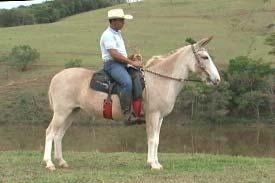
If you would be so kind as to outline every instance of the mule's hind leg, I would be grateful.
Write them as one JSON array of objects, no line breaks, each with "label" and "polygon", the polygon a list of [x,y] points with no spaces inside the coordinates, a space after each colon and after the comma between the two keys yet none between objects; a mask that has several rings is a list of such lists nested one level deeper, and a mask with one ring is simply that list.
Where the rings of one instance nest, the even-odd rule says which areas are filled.
[{"label": "mule's hind leg", "polygon": [[57,161],[59,166],[63,168],[65,168],[69,167],[69,166],[65,160],[63,159],[62,150],[62,140],[67,130],[71,125],[74,119],[75,114],[78,112],[78,109],[76,109],[68,116],[66,120],[60,127],[56,133],[56,135],[54,137],[54,156]]},{"label": "mule's hind leg", "polygon": [[47,169],[51,170],[55,170],[55,167],[51,160],[51,153],[52,147],[52,143],[54,136],[54,134],[50,133],[51,131],[51,125],[54,120],[54,118],[53,118],[50,124],[46,130],[45,147],[43,162],[45,162],[46,166]]},{"label": "mule's hind leg", "polygon": [[72,110],[65,110],[61,112],[57,111],[54,112],[53,118],[49,126],[46,131],[45,149],[43,161],[46,163],[46,168],[50,170],[55,170],[55,167],[52,161],[51,160],[51,156],[52,146],[53,140],[54,138],[61,126],[63,126],[66,121],[67,118],[70,114]]}]

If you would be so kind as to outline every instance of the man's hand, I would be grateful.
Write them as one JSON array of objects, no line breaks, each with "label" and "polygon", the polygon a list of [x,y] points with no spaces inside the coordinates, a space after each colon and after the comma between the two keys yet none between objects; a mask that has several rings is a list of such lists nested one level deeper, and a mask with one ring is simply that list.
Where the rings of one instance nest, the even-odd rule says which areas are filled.
[{"label": "man's hand", "polygon": [[142,56],[139,54],[134,54],[130,56],[129,55],[129,59],[133,61],[130,63],[131,65],[138,68],[142,68],[143,67],[142,60]]},{"label": "man's hand", "polygon": [[133,54],[128,57],[130,60],[137,61],[141,61],[142,63],[143,58],[142,60],[142,55],[140,54]]},{"label": "man's hand", "polygon": [[143,66],[142,62],[138,61],[131,61],[130,65],[131,65],[138,68],[143,68]]},{"label": "man's hand", "polygon": [[114,49],[110,49],[108,50],[110,54],[112,57],[113,58],[118,61],[128,64],[135,66],[133,67],[141,68],[143,67],[142,63],[138,61],[134,61],[129,59],[130,58],[125,57],[118,52],[118,51]]}]

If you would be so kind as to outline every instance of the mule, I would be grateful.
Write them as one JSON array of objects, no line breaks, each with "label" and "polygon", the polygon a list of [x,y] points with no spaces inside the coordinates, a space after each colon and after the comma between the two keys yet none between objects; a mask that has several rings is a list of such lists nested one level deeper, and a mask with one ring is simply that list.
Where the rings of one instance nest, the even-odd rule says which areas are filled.
[{"label": "mule", "polygon": [[[204,47],[212,38],[206,38],[199,41],[195,44],[182,47],[162,56],[152,57],[146,64],[144,68],[144,74],[146,85],[143,95],[144,100],[143,109],[145,113],[146,127],[148,146],[148,151],[147,162],[150,167],[158,170],[163,168],[158,159],[158,150],[160,129],[162,124],[163,118],[171,112],[174,106],[177,96],[183,87],[185,79],[188,77],[189,72],[197,73],[205,82],[217,85],[220,81],[220,77],[217,69],[207,51]],[[94,71],[82,68],[70,68],[57,73],[52,79],[50,85],[48,94],[51,107],[53,111],[53,117],[46,131],[45,148],[44,156],[43,160],[46,164],[46,168],[50,170],[55,170],[55,166],[51,159],[52,144],[54,141],[54,156],[59,166],[65,168],[69,166],[63,158],[62,153],[62,139],[66,131],[72,123],[75,115],[80,109],[99,118],[103,118],[103,100],[107,97],[106,93],[95,91],[89,88],[89,83]],[[113,107],[113,120],[124,120],[123,113],[120,106],[118,95],[112,95]]]}]

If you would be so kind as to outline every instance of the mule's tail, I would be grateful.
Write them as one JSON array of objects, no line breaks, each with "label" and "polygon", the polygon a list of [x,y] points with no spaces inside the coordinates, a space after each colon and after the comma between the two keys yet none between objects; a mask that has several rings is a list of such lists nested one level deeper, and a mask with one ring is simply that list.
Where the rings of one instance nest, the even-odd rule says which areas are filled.
[{"label": "mule's tail", "polygon": [[51,109],[53,110],[53,103],[50,90],[49,88],[48,95],[48,96],[50,108]]}]

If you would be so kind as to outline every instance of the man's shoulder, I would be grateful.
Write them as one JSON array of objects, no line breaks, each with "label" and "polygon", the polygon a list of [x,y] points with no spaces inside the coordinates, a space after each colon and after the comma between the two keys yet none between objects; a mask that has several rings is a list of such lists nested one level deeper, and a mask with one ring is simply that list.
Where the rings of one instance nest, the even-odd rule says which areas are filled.
[{"label": "man's shoulder", "polygon": [[108,37],[113,35],[113,34],[109,29],[108,27],[102,34],[102,37]]}]

